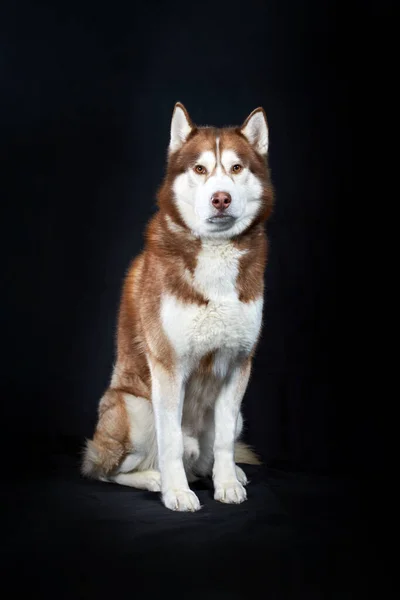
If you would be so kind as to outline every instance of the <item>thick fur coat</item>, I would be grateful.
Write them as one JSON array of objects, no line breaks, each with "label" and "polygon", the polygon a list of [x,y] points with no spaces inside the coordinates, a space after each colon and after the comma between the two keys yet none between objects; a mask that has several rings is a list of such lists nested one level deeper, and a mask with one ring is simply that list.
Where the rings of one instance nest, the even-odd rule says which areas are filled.
[{"label": "thick fur coat", "polygon": [[118,319],[117,356],[109,387],[100,401],[97,426],[92,440],[87,441],[81,470],[86,476],[161,493],[162,502],[171,510],[192,511],[200,509],[199,500],[188,484],[199,477],[213,476],[215,500],[228,503],[240,503],[246,499],[246,475],[236,463],[258,463],[257,456],[240,440],[243,424],[240,407],[250,376],[252,359],[258,343],[263,321],[264,273],[267,257],[265,225],[273,207],[273,192],[267,163],[268,129],[263,108],[254,110],[242,126],[221,129],[194,126],[184,106],[178,103],[173,111],[166,175],[158,194],[158,211],[148,223],[143,252],[133,260],[124,282]]}]

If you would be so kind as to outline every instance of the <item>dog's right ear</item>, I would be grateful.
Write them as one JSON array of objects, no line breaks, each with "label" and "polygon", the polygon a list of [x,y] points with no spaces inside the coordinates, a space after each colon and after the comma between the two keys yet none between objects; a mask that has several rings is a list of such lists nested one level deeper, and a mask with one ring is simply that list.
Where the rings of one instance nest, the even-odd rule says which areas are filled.
[{"label": "dog's right ear", "polygon": [[171,125],[169,151],[171,153],[176,151],[184,144],[194,127],[187,111],[183,105],[179,101],[174,108]]}]

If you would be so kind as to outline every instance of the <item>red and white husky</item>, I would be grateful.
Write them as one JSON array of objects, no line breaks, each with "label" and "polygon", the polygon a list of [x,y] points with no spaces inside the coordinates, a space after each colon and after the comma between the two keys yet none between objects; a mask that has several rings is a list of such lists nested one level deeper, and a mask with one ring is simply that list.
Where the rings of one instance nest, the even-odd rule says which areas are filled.
[{"label": "red and white husky", "polygon": [[195,511],[200,508],[199,500],[187,483],[199,477],[212,475],[215,499],[225,503],[242,503],[246,498],[246,475],[234,462],[259,463],[257,457],[248,446],[238,441],[243,425],[241,403],[249,380],[251,364],[262,326],[264,275],[267,253],[267,240],[263,226],[273,206],[273,192],[267,164],[268,130],[264,111],[261,107],[252,112],[242,126],[219,129],[194,125],[183,105],[177,102],[172,118],[166,176],[158,194],[158,211],[148,224],[144,251],[132,262],[124,283],[118,322],[117,357],[109,388],[100,401],[97,426],[93,439],[87,442],[82,465],[82,474],[102,480],[153,491],[161,491],[163,504],[171,510]]}]

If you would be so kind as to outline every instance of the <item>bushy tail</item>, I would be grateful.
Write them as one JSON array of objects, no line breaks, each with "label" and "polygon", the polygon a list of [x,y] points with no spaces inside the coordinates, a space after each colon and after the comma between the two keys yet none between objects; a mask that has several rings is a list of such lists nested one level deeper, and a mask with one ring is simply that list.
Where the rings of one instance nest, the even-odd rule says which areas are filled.
[{"label": "bushy tail", "polygon": [[[87,440],[85,445],[81,467],[81,472],[83,476],[95,479],[106,479],[109,474],[118,466],[124,455],[124,448],[122,444],[113,444],[112,448],[92,440]],[[235,462],[238,463],[254,465],[261,465],[262,463],[260,459],[250,446],[241,441],[235,442]]]},{"label": "bushy tail", "polygon": [[246,464],[261,465],[262,463],[260,459],[250,446],[243,442],[239,441],[235,443],[235,462],[238,463]]},{"label": "bushy tail", "polygon": [[81,472],[83,476],[96,479],[104,479],[117,467],[124,455],[124,450],[123,445],[119,443],[115,443],[110,447],[92,440],[87,440],[83,453],[83,457],[81,465]]}]

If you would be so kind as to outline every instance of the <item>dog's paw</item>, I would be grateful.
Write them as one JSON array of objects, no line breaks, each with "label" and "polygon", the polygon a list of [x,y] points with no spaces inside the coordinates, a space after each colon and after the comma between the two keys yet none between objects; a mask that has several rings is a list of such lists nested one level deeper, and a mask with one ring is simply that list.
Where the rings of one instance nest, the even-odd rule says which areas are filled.
[{"label": "dog's paw", "polygon": [[191,490],[187,489],[171,489],[173,490],[168,490],[162,494],[162,500],[165,506],[171,510],[184,512],[185,511],[195,512],[201,508],[200,503],[198,498]]},{"label": "dog's paw", "polygon": [[150,491],[156,492],[160,492],[161,490],[161,477],[159,472],[154,471],[150,474],[149,475],[147,479],[147,489]]},{"label": "dog's paw", "polygon": [[236,475],[239,482],[240,483],[244,486],[246,486],[249,482],[246,475],[242,469],[242,468],[236,465],[235,464]]},{"label": "dog's paw", "polygon": [[222,503],[237,504],[244,502],[247,498],[247,494],[245,489],[242,484],[238,481],[229,481],[227,482],[219,483],[215,483],[215,489],[214,496],[215,500],[222,502]]}]

